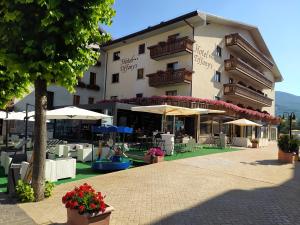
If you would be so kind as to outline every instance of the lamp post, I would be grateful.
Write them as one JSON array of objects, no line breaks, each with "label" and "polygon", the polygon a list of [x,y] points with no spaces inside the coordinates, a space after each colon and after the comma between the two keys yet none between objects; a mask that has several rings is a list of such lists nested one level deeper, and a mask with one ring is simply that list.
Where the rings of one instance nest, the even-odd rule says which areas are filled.
[{"label": "lamp post", "polygon": [[285,114],[289,120],[289,136],[291,140],[292,137],[292,121],[296,119],[296,116],[294,112],[288,113],[290,112],[284,112],[281,118],[284,120],[285,120]]},{"label": "lamp post", "polygon": [[27,150],[27,146],[28,130],[28,118],[29,120],[28,113],[28,107],[30,106],[35,107],[34,105],[27,103],[26,104],[26,115],[24,119],[25,119],[25,153]]}]

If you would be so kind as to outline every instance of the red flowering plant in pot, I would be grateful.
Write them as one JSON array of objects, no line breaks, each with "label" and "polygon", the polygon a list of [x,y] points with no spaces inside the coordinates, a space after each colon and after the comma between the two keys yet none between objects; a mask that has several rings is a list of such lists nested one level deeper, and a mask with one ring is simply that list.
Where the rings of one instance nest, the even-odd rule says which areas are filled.
[{"label": "red flowering plant in pot", "polygon": [[63,203],[67,209],[67,215],[68,219],[67,221],[67,225],[86,225],[90,224],[99,225],[109,225],[110,215],[113,210],[113,208],[104,202],[104,197],[101,192],[97,192],[88,184],[84,183],[82,186],[76,187],[71,191],[67,192],[62,198]]},{"label": "red flowering plant in pot", "polygon": [[150,164],[151,163],[156,163],[164,161],[164,156],[165,154],[163,150],[159,147],[154,147],[156,148],[150,148],[146,153],[144,157],[144,160],[145,162]]}]

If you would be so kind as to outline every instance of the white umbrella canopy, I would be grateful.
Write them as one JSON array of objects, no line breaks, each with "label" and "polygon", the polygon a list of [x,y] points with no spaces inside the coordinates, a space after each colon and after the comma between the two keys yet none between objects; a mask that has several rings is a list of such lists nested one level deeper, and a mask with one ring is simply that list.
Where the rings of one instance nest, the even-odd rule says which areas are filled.
[{"label": "white umbrella canopy", "polygon": [[110,116],[95,112],[72,106],[68,106],[70,107],[66,107],[52,110],[46,112],[46,118],[49,120],[55,119],[62,120],[94,120],[107,119],[112,117]]},{"label": "white umbrella canopy", "polygon": [[237,119],[239,120],[230,121],[223,124],[231,124],[241,126],[254,126],[261,127],[262,125],[251,121],[244,118],[242,119]]},{"label": "white umbrella canopy", "polygon": [[6,117],[6,112],[4,111],[0,111],[0,119],[5,119]]},{"label": "white umbrella canopy", "polygon": [[190,108],[188,108],[175,106],[169,105],[153,105],[149,106],[142,106],[132,107],[131,110],[133,111],[150,113],[159,114],[167,116],[171,116],[188,115],[195,115],[200,113],[195,110]]},{"label": "white umbrella canopy", "polygon": [[220,110],[216,110],[201,108],[194,108],[192,109],[196,111],[200,114],[221,114],[226,112],[227,111]]}]

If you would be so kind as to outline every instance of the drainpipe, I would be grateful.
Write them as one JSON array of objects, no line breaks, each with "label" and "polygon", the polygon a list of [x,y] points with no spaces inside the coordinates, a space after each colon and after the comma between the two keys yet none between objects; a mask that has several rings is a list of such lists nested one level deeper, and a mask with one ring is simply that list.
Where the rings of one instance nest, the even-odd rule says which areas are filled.
[{"label": "drainpipe", "polygon": [[107,51],[104,51],[106,55],[105,60],[105,74],[104,85],[103,100],[107,99],[106,98],[106,94],[107,82],[107,69],[108,59],[108,55]]},{"label": "drainpipe", "polygon": [[[192,32],[193,42],[195,38],[194,39],[195,35],[194,37],[194,26],[186,20],[183,21],[186,23],[190,28],[191,26]],[[193,67],[194,55],[194,51],[192,51],[192,70],[193,72]],[[192,84],[193,80],[192,78],[190,89],[190,96],[192,96]]]}]

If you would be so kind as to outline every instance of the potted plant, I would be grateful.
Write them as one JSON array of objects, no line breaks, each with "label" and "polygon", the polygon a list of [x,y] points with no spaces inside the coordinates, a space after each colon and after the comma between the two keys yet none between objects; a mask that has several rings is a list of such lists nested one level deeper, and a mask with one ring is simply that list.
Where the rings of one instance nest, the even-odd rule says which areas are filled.
[{"label": "potted plant", "polygon": [[113,212],[113,207],[110,206],[104,203],[104,197],[101,192],[97,192],[89,185],[85,183],[79,187],[75,187],[72,191],[66,193],[62,198],[63,203],[67,209],[67,225],[86,225],[90,224],[97,225],[109,225],[110,217],[112,210]]},{"label": "potted plant", "polygon": [[147,152],[144,157],[144,161],[149,164],[152,163],[156,163],[164,161],[164,151],[159,147],[155,147],[157,148],[150,148]]},{"label": "potted plant", "polygon": [[298,140],[293,139],[291,138],[287,135],[282,135],[278,140],[278,160],[285,163],[293,163],[299,159],[298,155],[299,151],[299,145]]},{"label": "potted plant", "polygon": [[258,139],[252,139],[250,140],[252,144],[252,148],[258,148],[259,147],[259,143]]}]

